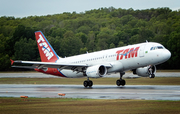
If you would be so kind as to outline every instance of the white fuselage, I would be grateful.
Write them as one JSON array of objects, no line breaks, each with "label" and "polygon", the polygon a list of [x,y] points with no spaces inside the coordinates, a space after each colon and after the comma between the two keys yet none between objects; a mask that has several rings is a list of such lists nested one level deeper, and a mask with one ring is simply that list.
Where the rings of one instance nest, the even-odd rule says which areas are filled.
[{"label": "white fuselage", "polygon": [[[117,72],[121,72],[129,70],[134,69],[141,67],[144,67],[150,65],[156,65],[162,63],[166,61],[170,58],[171,54],[164,46],[158,43],[150,42],[146,43],[143,43],[121,47],[116,48],[107,50],[97,51],[99,52],[88,53],[80,55],[64,58],[62,58],[56,61],[56,63],[75,64],[87,64],[88,66],[101,65],[107,66],[111,66],[111,67],[107,69],[107,73]],[[78,73],[71,70],[68,70],[64,69],[62,70],[58,72],[60,72],[66,77],[74,78],[77,77],[83,77],[83,73],[79,72]]]}]

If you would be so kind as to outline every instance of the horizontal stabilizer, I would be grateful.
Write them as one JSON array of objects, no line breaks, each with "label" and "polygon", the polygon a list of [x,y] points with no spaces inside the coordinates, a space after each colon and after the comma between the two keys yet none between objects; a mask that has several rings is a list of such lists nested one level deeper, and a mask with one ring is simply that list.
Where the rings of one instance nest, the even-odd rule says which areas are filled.
[{"label": "horizontal stabilizer", "polygon": [[12,59],[11,60],[10,58],[11,64],[12,66],[14,62]]}]

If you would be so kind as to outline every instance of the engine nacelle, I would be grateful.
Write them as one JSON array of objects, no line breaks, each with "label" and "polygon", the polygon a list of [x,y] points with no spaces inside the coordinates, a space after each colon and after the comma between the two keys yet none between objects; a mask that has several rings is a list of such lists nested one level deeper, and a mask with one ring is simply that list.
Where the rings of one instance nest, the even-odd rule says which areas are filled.
[{"label": "engine nacelle", "polygon": [[107,72],[107,68],[105,66],[101,65],[97,65],[89,67],[88,67],[86,71],[86,73],[87,77],[94,78],[99,78],[105,76]]},{"label": "engine nacelle", "polygon": [[[148,67],[138,68],[134,70],[133,69],[133,74],[137,74],[139,76],[146,77],[150,76],[151,72],[150,74],[149,66],[146,66]],[[155,66],[151,66],[152,73],[153,75],[156,71],[156,67]]]}]

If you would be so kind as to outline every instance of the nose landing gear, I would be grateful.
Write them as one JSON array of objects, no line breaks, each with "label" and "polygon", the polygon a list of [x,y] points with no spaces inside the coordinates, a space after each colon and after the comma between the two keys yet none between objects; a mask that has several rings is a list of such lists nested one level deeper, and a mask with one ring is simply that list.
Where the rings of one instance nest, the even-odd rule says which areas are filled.
[{"label": "nose landing gear", "polygon": [[155,78],[155,74],[150,74],[150,78]]},{"label": "nose landing gear", "polygon": [[149,68],[148,68],[150,76],[148,77],[151,78],[155,78],[155,74],[153,72],[152,66],[150,65],[149,64]]}]

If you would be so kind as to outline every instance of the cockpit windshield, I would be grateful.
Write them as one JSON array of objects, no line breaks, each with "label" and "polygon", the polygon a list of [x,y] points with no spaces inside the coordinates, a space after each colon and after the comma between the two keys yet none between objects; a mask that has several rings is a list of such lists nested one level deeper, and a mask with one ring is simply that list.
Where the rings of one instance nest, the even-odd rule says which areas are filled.
[{"label": "cockpit windshield", "polygon": [[163,49],[165,48],[162,46],[154,46],[153,48],[152,46],[150,50]]},{"label": "cockpit windshield", "polygon": [[157,46],[158,49],[165,49],[161,46]]}]

